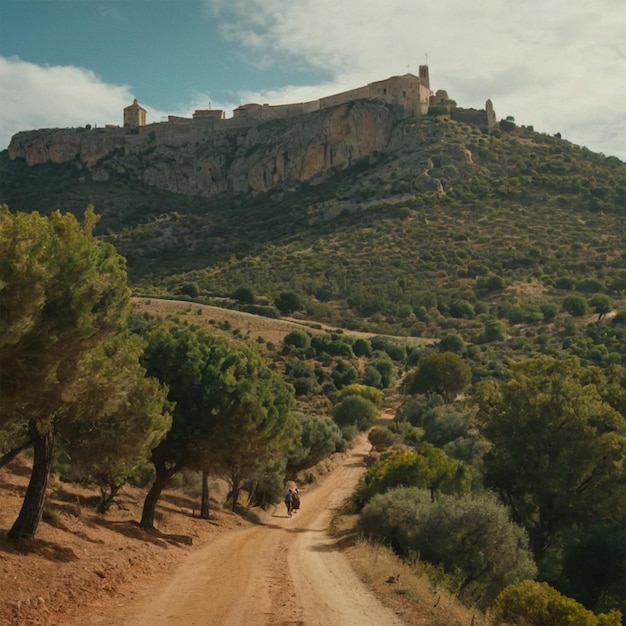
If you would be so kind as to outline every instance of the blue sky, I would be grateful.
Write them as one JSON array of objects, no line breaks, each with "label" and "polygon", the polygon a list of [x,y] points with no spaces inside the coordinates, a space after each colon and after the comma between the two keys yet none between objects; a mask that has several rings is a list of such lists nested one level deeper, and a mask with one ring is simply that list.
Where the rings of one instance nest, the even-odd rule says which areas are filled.
[{"label": "blue sky", "polygon": [[491,97],[499,119],[513,114],[517,122],[551,134],[558,132],[574,143],[626,160],[626,2],[622,0],[436,0],[162,0],[0,0],[0,149],[5,149],[15,131],[39,128],[122,123],[122,109],[136,98],[148,111],[148,122],[159,121],[169,114],[188,115],[196,108],[224,108],[229,118],[234,107],[247,102],[278,104],[317,98],[410,71],[414,73],[428,59],[432,89],[445,89],[462,106],[480,108]]}]

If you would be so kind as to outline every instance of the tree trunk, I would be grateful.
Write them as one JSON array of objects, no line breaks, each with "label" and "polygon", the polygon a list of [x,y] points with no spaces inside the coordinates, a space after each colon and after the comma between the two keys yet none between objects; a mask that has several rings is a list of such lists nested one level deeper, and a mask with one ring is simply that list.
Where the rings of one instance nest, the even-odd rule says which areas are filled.
[{"label": "tree trunk", "polygon": [[232,511],[235,512],[237,507],[238,498],[241,490],[241,477],[238,471],[231,474],[232,488]]},{"label": "tree trunk", "polygon": [[143,529],[153,529],[156,506],[162,491],[168,481],[174,472],[168,471],[163,463],[154,463],[156,472],[155,480],[146,497],[144,503],[140,525]]},{"label": "tree trunk", "polygon": [[200,517],[203,519],[209,519],[209,494],[208,477],[208,473],[205,469],[202,472],[202,489],[201,496]]},{"label": "tree trunk", "polygon": [[[8,534],[9,539],[13,540],[22,539],[33,539],[41,518],[45,501],[47,487],[52,461],[54,436],[52,423],[44,434],[36,433],[33,441],[34,456],[31,476],[19,515]],[[31,430],[35,433],[35,427],[31,424]]]}]

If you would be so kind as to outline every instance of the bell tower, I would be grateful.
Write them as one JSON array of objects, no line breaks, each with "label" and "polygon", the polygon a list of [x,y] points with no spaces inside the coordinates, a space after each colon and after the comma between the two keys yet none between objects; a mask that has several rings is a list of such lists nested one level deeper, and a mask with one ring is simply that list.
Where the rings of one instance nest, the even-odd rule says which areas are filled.
[{"label": "bell tower", "polygon": [[420,83],[427,88],[430,89],[429,73],[429,69],[428,65],[419,65],[419,73]]}]

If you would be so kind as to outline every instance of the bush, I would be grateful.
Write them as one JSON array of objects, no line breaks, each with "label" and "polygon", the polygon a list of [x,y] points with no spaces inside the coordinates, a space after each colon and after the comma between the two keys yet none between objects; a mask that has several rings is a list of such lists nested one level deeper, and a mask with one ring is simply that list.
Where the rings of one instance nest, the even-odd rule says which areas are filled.
[{"label": "bush", "polygon": [[379,389],[383,387],[382,382],[382,377],[380,373],[376,368],[371,365],[367,365],[365,369],[363,375],[363,384],[372,387]]},{"label": "bush", "polygon": [[190,282],[183,284],[179,292],[183,295],[186,295],[194,298],[198,297],[200,292],[198,284],[194,282]]},{"label": "bush", "polygon": [[339,360],[335,366],[331,373],[331,378],[336,389],[340,389],[356,381],[358,377],[358,371],[350,364],[343,361]]},{"label": "bush", "polygon": [[411,394],[425,394],[434,393],[443,397],[446,402],[450,402],[470,383],[472,374],[470,366],[457,354],[449,352],[443,353],[432,353],[420,358],[417,369],[407,377],[403,385],[403,392]]},{"label": "bush", "polygon": [[395,368],[393,362],[386,356],[374,360],[370,365],[378,371],[380,375],[380,386],[384,389],[392,386],[395,381]]},{"label": "bush", "polygon": [[457,481],[457,477],[462,476],[461,464],[451,459],[440,449],[436,448],[428,443],[421,445],[418,451],[404,452],[396,452],[368,469],[364,481],[364,486],[361,490],[365,500],[399,487],[418,487],[422,489],[429,489],[433,498],[437,492],[453,493],[457,490],[462,490],[462,486]]},{"label": "bush", "polygon": [[343,426],[354,426],[363,431],[372,426],[378,414],[378,410],[372,402],[360,396],[350,395],[345,398],[333,408],[333,418],[338,425]]},{"label": "bush", "polygon": [[432,502],[428,491],[415,488],[399,488],[375,497],[361,512],[360,528],[372,537],[391,544],[398,553],[405,556],[417,552],[424,560],[443,567],[445,571],[455,576],[458,596],[465,602],[478,605],[483,608],[488,607],[506,586],[535,576],[536,570],[528,546],[528,538],[524,530],[510,521],[508,511],[489,494],[473,499],[441,496]]},{"label": "bush", "polygon": [[289,473],[293,478],[299,471],[312,467],[335,452],[341,450],[343,438],[341,430],[335,422],[329,417],[311,414],[295,413],[301,428],[300,442],[288,452],[287,468]]},{"label": "bush", "polygon": [[357,395],[367,399],[374,404],[377,408],[381,408],[383,403],[383,394],[380,390],[367,385],[355,384],[350,384],[342,389],[339,395],[340,399],[342,399],[350,395]]},{"label": "bush", "polygon": [[368,434],[368,440],[377,451],[381,451],[391,446],[396,441],[397,437],[392,431],[385,427],[373,427]]},{"label": "bush", "polygon": [[537,582],[530,580],[525,580],[519,583],[509,585],[500,593],[495,602],[494,609],[496,619],[522,626],[574,624],[578,626],[621,626],[621,613],[617,611],[612,611],[608,614],[595,615],[574,600],[561,594],[544,582]]},{"label": "bush", "polygon": [[572,295],[564,299],[563,304],[563,310],[569,313],[573,316],[577,317],[584,316],[586,312],[587,308],[586,302],[584,298],[579,296]]},{"label": "bush", "polygon": [[281,315],[289,315],[297,311],[302,310],[303,306],[303,302],[300,296],[296,293],[292,291],[283,291],[275,299],[275,307],[279,310]]},{"label": "bush", "polygon": [[441,352],[449,352],[456,353],[460,355],[464,354],[466,348],[465,343],[461,336],[457,334],[446,334],[440,339],[438,346],[438,350]]},{"label": "bush", "polygon": [[236,300],[242,304],[248,304],[250,305],[255,304],[256,300],[253,290],[247,286],[240,286],[233,292],[232,297]]},{"label": "bush", "polygon": [[354,355],[358,357],[363,356],[371,357],[372,351],[372,347],[370,341],[364,338],[357,338],[353,344],[352,348]]},{"label": "bush", "polygon": [[310,346],[311,342],[309,335],[303,331],[298,330],[290,332],[286,335],[283,341],[284,345],[289,347],[293,347],[299,349],[305,349]]},{"label": "bush", "polygon": [[396,342],[392,341],[385,337],[375,336],[370,341],[372,349],[382,352],[385,352],[392,361],[401,362],[406,358],[406,347],[403,345]]}]

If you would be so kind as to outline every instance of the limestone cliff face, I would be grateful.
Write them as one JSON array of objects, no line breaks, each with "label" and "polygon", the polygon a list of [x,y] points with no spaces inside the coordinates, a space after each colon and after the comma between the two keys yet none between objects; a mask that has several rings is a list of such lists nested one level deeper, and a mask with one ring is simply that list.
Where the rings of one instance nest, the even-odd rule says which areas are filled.
[{"label": "limestone cliff face", "polygon": [[9,147],[10,159],[25,159],[29,166],[50,162],[54,163],[77,162],[93,179],[104,181],[120,175],[141,180],[150,185],[177,193],[209,197],[228,192],[264,192],[282,183],[309,181],[322,174],[348,167],[361,158],[393,149],[406,148],[412,143],[411,133],[405,128],[402,135],[394,134],[398,115],[397,110],[376,101],[354,101],[323,111],[288,119],[243,125],[235,119],[220,123],[152,124],[132,131],[119,128],[101,129],[58,129],[20,132],[13,137]]}]

